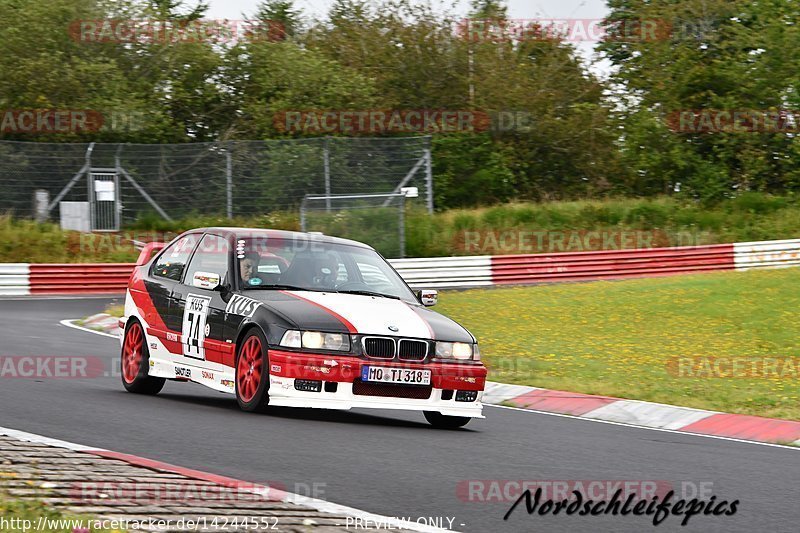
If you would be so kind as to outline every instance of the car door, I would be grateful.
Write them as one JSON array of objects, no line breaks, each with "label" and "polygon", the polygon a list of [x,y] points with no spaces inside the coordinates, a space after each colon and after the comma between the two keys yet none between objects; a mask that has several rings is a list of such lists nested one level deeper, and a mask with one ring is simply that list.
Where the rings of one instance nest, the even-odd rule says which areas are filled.
[{"label": "car door", "polygon": [[153,263],[148,277],[145,281],[145,286],[153,305],[151,309],[147,309],[143,317],[150,333],[163,341],[167,341],[168,334],[175,338],[180,331],[181,322],[172,311],[171,307],[174,290],[179,286],[187,265],[202,234],[188,234],[175,241],[164,250]]},{"label": "car door", "polygon": [[[226,236],[206,233],[200,241],[186,269],[183,279],[183,283],[176,287],[173,293],[173,303],[175,307],[175,315],[180,318],[180,325],[182,352],[177,361],[185,365],[188,372],[181,376],[198,381],[215,380],[214,370],[222,370],[222,366],[228,363],[232,364],[232,343],[227,343],[224,337],[225,327],[225,310],[227,303],[224,297],[231,297],[225,287],[229,284],[230,274],[230,241]],[[192,369],[209,369],[198,376],[191,374]]]}]

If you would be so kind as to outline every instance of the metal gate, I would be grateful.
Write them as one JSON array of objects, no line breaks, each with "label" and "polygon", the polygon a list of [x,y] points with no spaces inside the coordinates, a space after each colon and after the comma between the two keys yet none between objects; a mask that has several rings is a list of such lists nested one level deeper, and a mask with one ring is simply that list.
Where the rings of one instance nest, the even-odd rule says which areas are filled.
[{"label": "metal gate", "polygon": [[94,168],[89,170],[88,181],[88,194],[90,205],[91,227],[93,231],[120,231],[120,200],[119,177],[115,169],[102,169]]}]

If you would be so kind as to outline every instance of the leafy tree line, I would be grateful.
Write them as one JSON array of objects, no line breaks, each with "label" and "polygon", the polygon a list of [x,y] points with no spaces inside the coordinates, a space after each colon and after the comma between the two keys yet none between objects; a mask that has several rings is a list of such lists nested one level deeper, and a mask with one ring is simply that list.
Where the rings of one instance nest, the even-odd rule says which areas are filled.
[{"label": "leafy tree line", "polygon": [[[284,112],[302,110],[472,110],[492,116],[527,116],[516,129],[434,134],[434,172],[437,207],[460,207],[509,201],[590,198],[612,195],[650,196],[667,194],[714,201],[748,190],[781,193],[796,191],[800,182],[796,135],[782,132],[746,133],[674,132],[669,125],[670,116],[685,109],[797,109],[800,8],[787,0],[768,0],[756,3],[739,0],[609,0],[608,35],[598,48],[613,65],[607,79],[593,74],[571,43],[550,35],[528,39],[473,39],[459,16],[443,14],[420,0],[337,0],[322,20],[311,20],[289,0],[265,0],[246,23],[255,39],[135,39],[125,42],[88,38],[76,31],[76,21],[157,20],[188,26],[205,18],[208,6],[176,0],[0,0],[0,110],[41,109],[81,109],[102,111],[107,123],[100,131],[61,134],[2,132],[0,138],[25,141],[167,143],[288,138],[310,134],[282,130],[274,118]],[[669,21],[671,31],[660,39],[623,39],[612,29],[636,20]],[[474,0],[469,17],[501,27],[508,14],[503,0]]]}]

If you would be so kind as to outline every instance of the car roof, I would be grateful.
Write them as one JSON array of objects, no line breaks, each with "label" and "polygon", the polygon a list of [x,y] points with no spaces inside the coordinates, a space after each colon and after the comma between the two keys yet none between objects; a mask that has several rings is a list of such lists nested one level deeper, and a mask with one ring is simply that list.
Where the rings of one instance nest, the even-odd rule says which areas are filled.
[{"label": "car roof", "polygon": [[264,235],[276,239],[313,239],[319,242],[335,244],[349,245],[369,249],[373,249],[371,246],[357,241],[310,232],[297,232],[293,231],[258,228],[226,227],[207,227],[203,228],[197,228],[190,230],[184,233],[190,233],[211,232],[220,234],[221,236],[250,237]]}]

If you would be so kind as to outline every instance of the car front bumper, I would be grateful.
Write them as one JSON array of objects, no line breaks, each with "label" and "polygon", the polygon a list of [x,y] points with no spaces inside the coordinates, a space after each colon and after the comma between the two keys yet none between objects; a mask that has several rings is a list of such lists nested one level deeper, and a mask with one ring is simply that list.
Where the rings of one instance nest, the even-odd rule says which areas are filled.
[{"label": "car front bumper", "polygon": [[[338,356],[292,352],[270,349],[269,353],[270,375],[270,405],[335,409],[370,408],[424,411],[437,411],[444,415],[477,418],[483,418],[481,401],[487,372],[483,365],[451,363],[419,363],[377,360],[367,360],[350,356]],[[361,368],[365,365],[369,365],[431,371],[431,387],[394,386],[387,384],[369,384],[383,390],[380,395],[372,395],[360,384]],[[318,381],[324,383],[320,391],[297,390],[296,380]],[[473,391],[476,398],[472,401],[456,401],[458,391]],[[413,389],[414,396],[420,391],[424,396],[429,388],[430,394],[425,397],[410,397],[402,394],[403,389]],[[336,391],[326,391],[325,384],[335,384]]]}]

